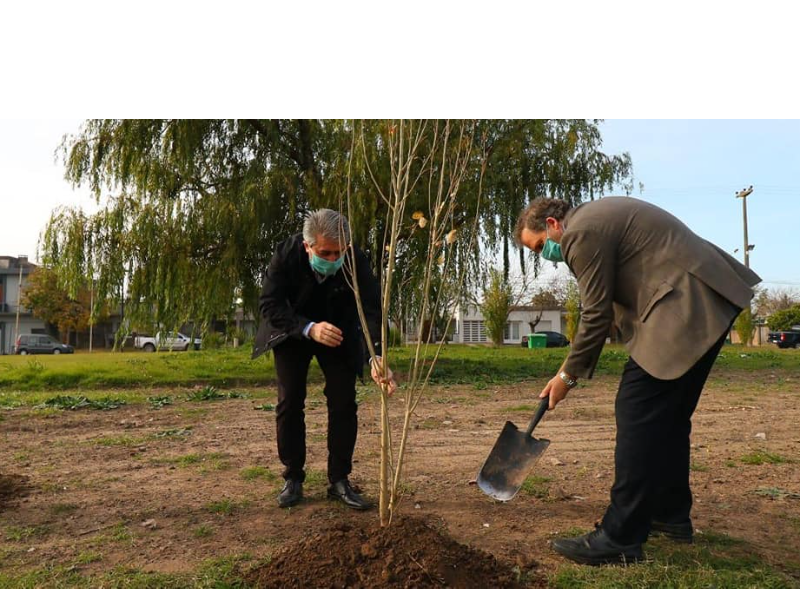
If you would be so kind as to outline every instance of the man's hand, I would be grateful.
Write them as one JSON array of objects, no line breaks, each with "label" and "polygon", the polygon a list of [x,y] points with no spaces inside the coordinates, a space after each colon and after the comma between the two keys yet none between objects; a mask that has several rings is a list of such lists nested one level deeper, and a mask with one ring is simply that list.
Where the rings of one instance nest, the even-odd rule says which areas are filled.
[{"label": "man's hand", "polygon": [[338,328],[330,323],[326,322],[320,322],[314,324],[310,329],[308,334],[310,338],[319,343],[329,347],[338,347],[343,341],[342,331]]},{"label": "man's hand", "polygon": [[553,410],[560,401],[564,399],[570,390],[566,383],[562,380],[560,376],[556,374],[547,384],[540,394],[539,398],[543,398],[549,395],[549,410]]},{"label": "man's hand", "polygon": [[378,356],[371,361],[371,375],[374,381],[380,386],[386,385],[387,394],[390,396],[393,394],[397,387],[396,383],[393,376],[393,372],[387,366],[385,376],[382,377],[380,371],[382,363],[382,357]]}]

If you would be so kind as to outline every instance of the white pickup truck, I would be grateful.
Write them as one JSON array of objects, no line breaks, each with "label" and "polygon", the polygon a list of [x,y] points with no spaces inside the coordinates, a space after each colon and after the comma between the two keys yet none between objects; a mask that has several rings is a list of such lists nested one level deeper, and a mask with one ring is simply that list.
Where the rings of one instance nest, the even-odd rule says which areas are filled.
[{"label": "white pickup truck", "polygon": [[[189,337],[181,333],[177,333],[172,335],[162,337],[158,333],[154,336],[136,335],[134,339],[134,346],[147,352],[154,352],[157,350],[164,350],[185,351],[189,349],[192,342]],[[194,342],[194,349],[200,349],[201,339],[195,337]]]}]

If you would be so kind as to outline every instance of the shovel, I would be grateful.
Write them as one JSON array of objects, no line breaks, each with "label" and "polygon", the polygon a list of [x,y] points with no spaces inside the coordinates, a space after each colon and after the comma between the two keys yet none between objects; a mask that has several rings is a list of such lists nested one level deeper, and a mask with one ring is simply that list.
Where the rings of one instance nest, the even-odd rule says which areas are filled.
[{"label": "shovel", "polygon": [[484,463],[477,477],[477,485],[485,493],[495,499],[505,502],[509,501],[517,494],[527,475],[551,442],[546,439],[538,439],[531,436],[532,432],[548,408],[550,397],[545,397],[540,403],[525,432],[520,431],[512,422],[507,421],[491,452]]}]

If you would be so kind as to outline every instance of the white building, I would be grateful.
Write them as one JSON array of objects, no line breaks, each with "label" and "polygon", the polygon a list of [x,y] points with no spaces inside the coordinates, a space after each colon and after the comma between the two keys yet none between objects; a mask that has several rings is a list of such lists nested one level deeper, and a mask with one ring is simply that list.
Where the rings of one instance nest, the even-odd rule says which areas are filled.
[{"label": "white building", "polygon": [[[550,331],[562,333],[566,330],[565,311],[558,307],[546,308],[542,310],[529,306],[513,306],[507,321],[503,343],[511,345],[520,345],[523,339],[532,333]],[[478,306],[469,306],[458,310],[456,314],[452,340],[455,343],[486,343],[490,341],[487,336],[483,316]]]},{"label": "white building", "polygon": [[26,279],[38,267],[34,264],[29,262],[26,257],[18,257],[0,256],[0,354],[13,354],[13,347],[16,335],[29,334],[45,334],[49,333],[44,322],[33,317],[32,312],[19,304],[20,290],[24,290]]}]

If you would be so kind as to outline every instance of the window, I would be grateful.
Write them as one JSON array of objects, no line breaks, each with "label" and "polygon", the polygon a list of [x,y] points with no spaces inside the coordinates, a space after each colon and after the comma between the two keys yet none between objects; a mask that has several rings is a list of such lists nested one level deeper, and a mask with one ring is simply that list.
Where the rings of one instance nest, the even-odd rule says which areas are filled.
[{"label": "window", "polygon": [[474,320],[472,321],[463,321],[462,331],[463,331],[462,341],[466,343],[479,343],[487,341],[485,327],[483,321]]},{"label": "window", "polygon": [[520,321],[507,321],[505,325],[504,332],[504,340],[509,341],[518,341],[520,338]]}]

